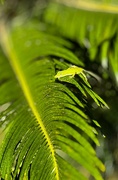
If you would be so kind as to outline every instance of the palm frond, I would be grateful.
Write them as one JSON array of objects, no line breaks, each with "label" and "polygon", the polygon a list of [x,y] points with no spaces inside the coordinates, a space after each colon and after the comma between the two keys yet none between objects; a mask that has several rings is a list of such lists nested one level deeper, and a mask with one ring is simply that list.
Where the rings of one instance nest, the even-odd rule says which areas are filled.
[{"label": "palm frond", "polygon": [[[89,59],[95,61],[96,61],[100,60],[101,64],[105,69],[109,67],[109,64],[112,64],[112,70],[116,78],[116,82],[118,82],[117,79],[117,75],[118,71],[116,70],[118,61],[117,55],[113,58],[111,58],[111,48],[112,50],[112,54],[116,54],[117,44],[117,38],[118,26],[117,22],[118,16],[118,4],[107,2],[101,2],[88,0],[82,1],[69,1],[63,0],[57,3],[50,3],[46,10],[44,14],[44,18],[45,22],[57,28],[57,32],[70,39],[73,40],[78,43],[82,48],[86,48],[88,53]],[[88,3],[91,3],[91,5],[88,6]],[[112,44],[114,44],[113,48],[112,49]]]},{"label": "palm frond", "polygon": [[113,41],[113,46],[111,47],[110,45],[109,58],[109,59],[112,71],[115,73],[115,79],[118,85],[118,31],[116,37],[116,38],[114,42]]},{"label": "palm frond", "polygon": [[[82,172],[72,165],[69,158],[73,159],[80,167],[80,165],[84,168],[97,180],[103,180],[99,170],[104,171],[105,167],[97,157],[95,151],[91,145],[90,140],[97,145],[100,145],[96,136],[96,130],[88,122],[90,121],[88,117],[85,113],[85,104],[80,100],[87,101],[86,97],[84,97],[87,91],[91,95],[89,92],[93,93],[89,85],[85,84],[81,76],[81,85],[74,80],[68,82],[76,85],[77,89],[80,90],[80,98],[75,95],[73,91],[64,84],[68,80],[61,82],[55,82],[55,65],[56,61],[53,60],[52,56],[65,59],[66,63],[72,63],[82,65],[81,61],[71,52],[66,47],[67,42],[57,38],[44,34],[33,27],[14,27],[9,33],[6,29],[8,28],[3,24],[1,24],[0,43],[1,41],[0,58],[0,95],[0,105],[8,104],[9,105],[0,112],[1,126],[4,130],[5,137],[1,145],[0,154],[0,176],[4,179],[20,179],[18,180],[27,179],[33,180],[44,179],[52,180],[67,179],[87,179]],[[99,101],[105,105],[104,101],[94,95],[94,100]],[[57,63],[58,66],[63,64]]]}]

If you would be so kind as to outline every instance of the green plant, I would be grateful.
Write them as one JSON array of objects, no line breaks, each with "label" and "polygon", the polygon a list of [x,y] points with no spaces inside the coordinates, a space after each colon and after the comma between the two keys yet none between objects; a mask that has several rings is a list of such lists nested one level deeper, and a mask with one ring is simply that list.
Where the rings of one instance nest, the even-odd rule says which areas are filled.
[{"label": "green plant", "polygon": [[[43,22],[40,22],[35,19],[37,15],[35,10],[34,16],[26,21],[20,16],[9,25],[2,20],[0,24],[0,87],[0,123],[2,131],[4,137],[0,149],[0,174],[1,178],[6,180],[13,179],[26,180],[28,179],[33,180],[37,179],[48,180],[71,179],[69,180],[82,179],[89,179],[85,174],[86,170],[95,180],[102,180],[103,178],[100,172],[105,170],[104,166],[97,156],[94,147],[99,145],[99,141],[97,135],[98,122],[93,119],[91,115],[93,107],[92,108],[93,101],[95,102],[97,107],[107,109],[108,107],[106,103],[93,90],[90,84],[82,74],[78,74],[73,77],[67,76],[57,79],[54,78],[58,71],[68,69],[72,64],[86,69],[86,62],[79,59],[76,51],[75,44],[71,41],[74,41],[75,32],[77,25],[74,18],[71,26],[71,30],[67,31],[68,24],[70,16],[69,15],[71,11],[76,14],[78,13],[77,9],[69,8],[67,6],[58,4],[51,4],[43,13]],[[99,47],[102,42],[106,41],[106,36],[101,39],[99,35],[97,38],[91,32],[90,37],[92,43],[94,38],[98,40],[93,50],[88,48],[90,61],[95,59]],[[53,6],[58,7],[63,11],[67,8],[66,25],[59,20],[61,15],[56,12],[58,17],[58,21],[48,16],[55,17],[52,12]],[[80,49],[84,47],[83,41],[86,33],[85,22],[81,31],[78,41],[81,46]],[[116,32],[117,26],[113,32],[107,31],[109,36],[111,36]],[[57,31],[59,26],[64,30],[61,32]],[[102,51],[106,56],[106,48]],[[66,38],[72,39],[70,41],[64,39]],[[49,24],[49,21],[52,25],[54,22],[54,27]],[[59,33],[61,37],[57,37]],[[102,24],[99,30],[101,31]],[[90,79],[91,76],[86,78]],[[58,26],[55,25],[58,22]],[[73,53],[73,48],[75,52]]]}]

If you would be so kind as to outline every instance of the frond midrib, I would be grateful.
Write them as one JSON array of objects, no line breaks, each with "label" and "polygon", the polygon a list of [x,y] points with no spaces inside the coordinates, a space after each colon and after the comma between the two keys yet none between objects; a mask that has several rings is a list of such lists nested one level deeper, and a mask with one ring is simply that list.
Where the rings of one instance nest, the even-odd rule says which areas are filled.
[{"label": "frond midrib", "polygon": [[59,174],[57,162],[56,160],[54,148],[47,131],[43,123],[39,113],[35,105],[32,94],[29,87],[24,74],[23,73],[22,69],[21,68],[19,63],[18,65],[18,58],[15,51],[14,50],[13,45],[8,32],[7,33],[5,25],[1,23],[2,24],[1,27],[0,39],[1,45],[2,46],[4,51],[7,56],[13,70],[19,82],[21,88],[23,92],[28,104],[32,111],[32,112],[41,128],[46,140],[52,156],[53,158],[53,162],[55,170],[56,178],[57,180],[61,179],[59,177]]},{"label": "frond midrib", "polygon": [[62,3],[72,5],[70,6],[76,7],[80,9],[91,11],[98,12],[104,12],[109,13],[118,14],[118,8],[117,4],[115,7],[115,4],[111,4],[103,2],[100,3],[100,2],[89,1],[89,2],[81,0],[79,1],[72,1],[68,2],[67,0],[61,0]]}]

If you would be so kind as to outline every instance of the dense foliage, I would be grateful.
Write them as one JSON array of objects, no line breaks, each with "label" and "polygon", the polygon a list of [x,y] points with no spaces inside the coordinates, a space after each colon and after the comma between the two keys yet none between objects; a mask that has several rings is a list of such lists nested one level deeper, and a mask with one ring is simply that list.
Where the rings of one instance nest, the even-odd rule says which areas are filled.
[{"label": "dense foliage", "polygon": [[[0,7],[1,12],[0,31],[0,123],[1,129],[0,164],[0,177],[3,179],[35,180],[44,179],[51,180],[68,179],[72,180],[93,178],[97,180],[101,180],[104,178],[101,172],[105,172],[105,167],[101,161],[100,158],[106,163],[104,156],[101,152],[100,141],[103,145],[105,134],[106,136],[106,142],[109,142],[109,126],[113,133],[117,132],[117,120],[114,116],[114,110],[117,114],[117,106],[112,102],[116,99],[118,78],[118,56],[117,52],[118,46],[118,40],[117,9],[113,9],[112,4],[107,4],[105,12],[99,7],[93,11],[78,8],[83,4],[77,5],[76,3],[68,4],[67,1],[56,2],[46,1],[37,1],[34,3],[17,2],[11,1],[11,4],[6,1]],[[71,71],[67,70],[67,75],[62,72],[70,67],[79,67],[83,68],[83,72],[73,74],[74,68]],[[61,70],[64,77],[55,78],[55,75]],[[115,125],[111,124],[113,119]],[[109,167],[105,163],[106,169]]]}]

